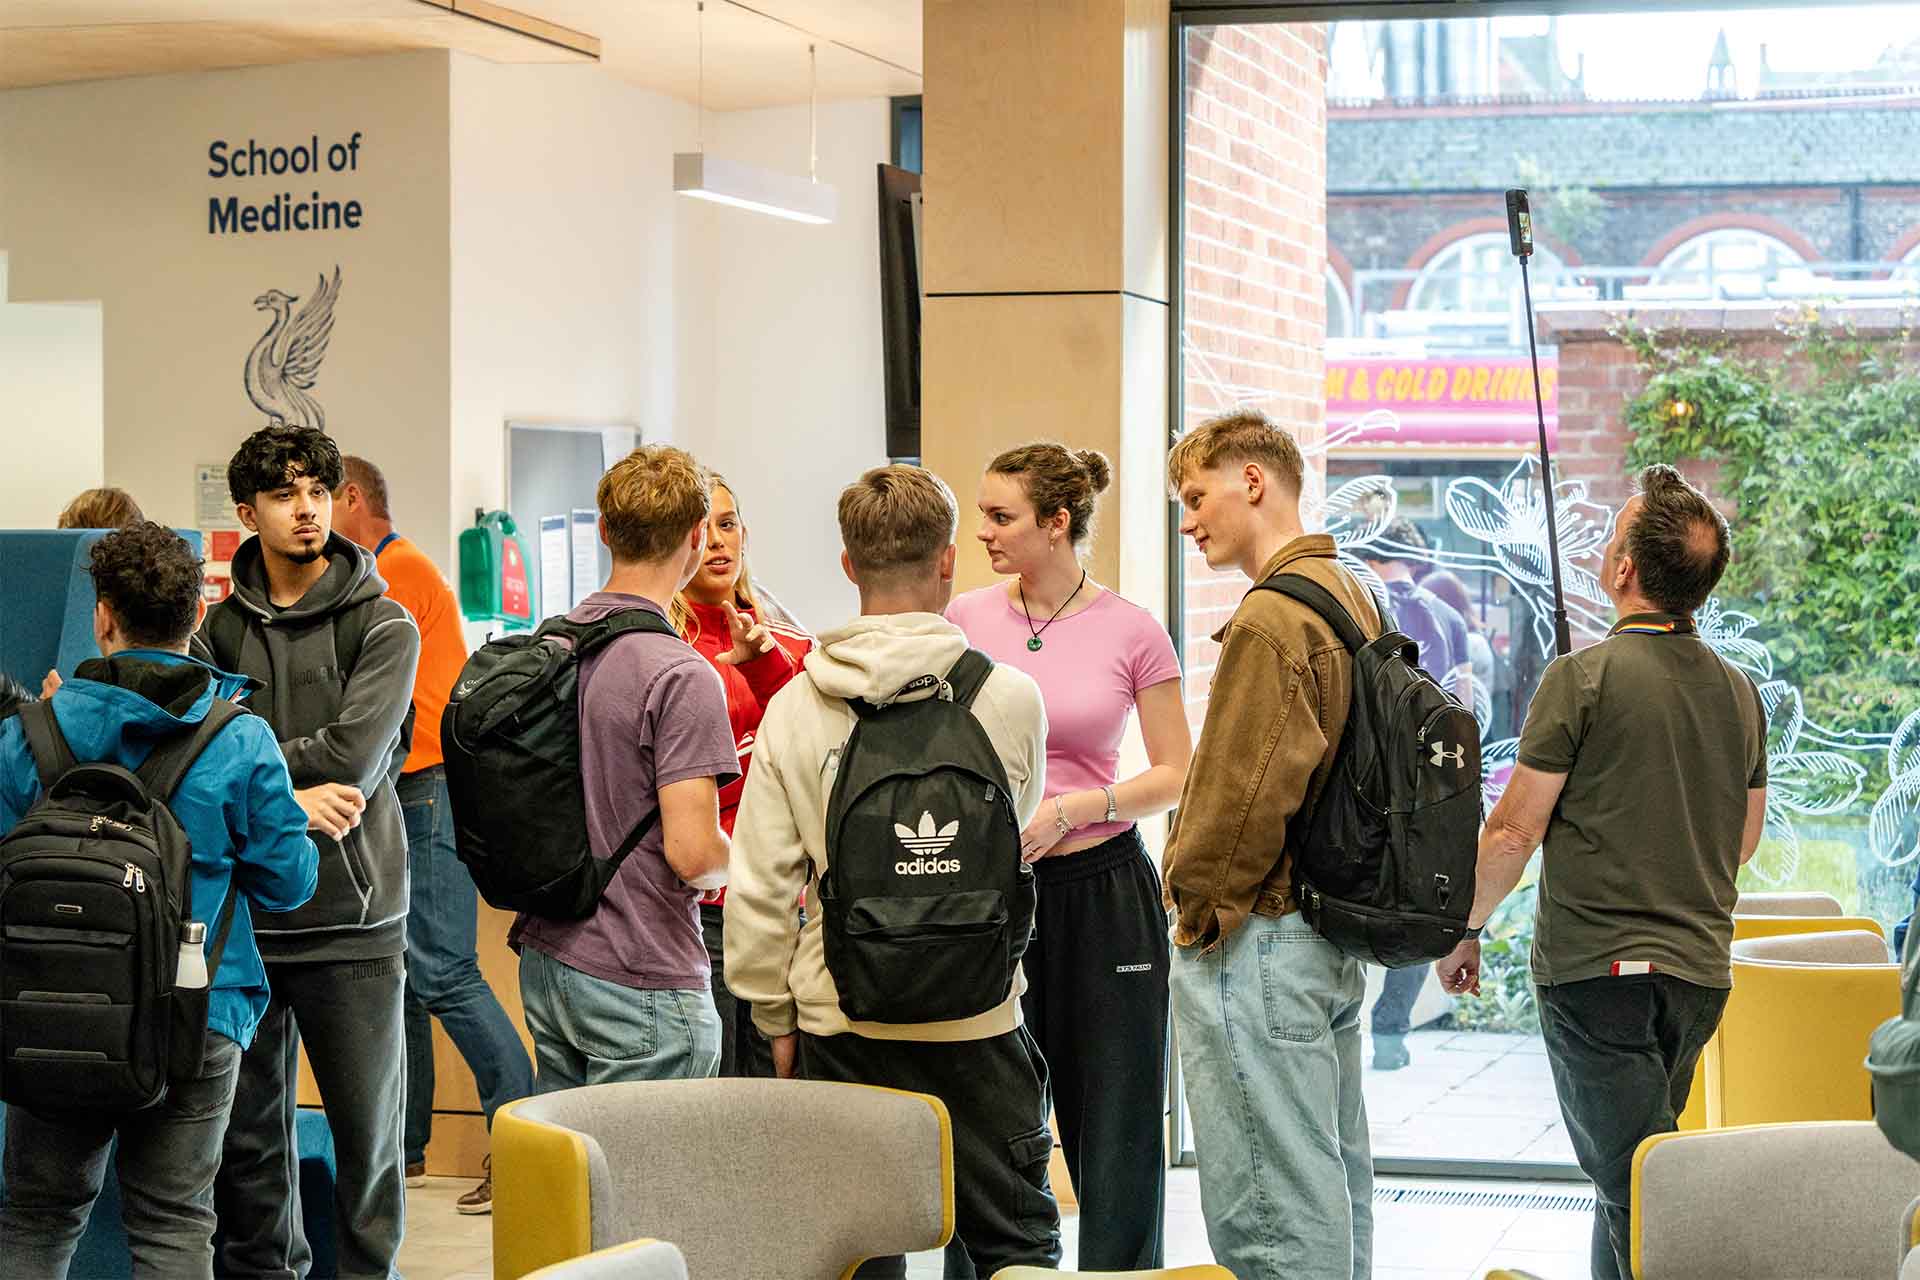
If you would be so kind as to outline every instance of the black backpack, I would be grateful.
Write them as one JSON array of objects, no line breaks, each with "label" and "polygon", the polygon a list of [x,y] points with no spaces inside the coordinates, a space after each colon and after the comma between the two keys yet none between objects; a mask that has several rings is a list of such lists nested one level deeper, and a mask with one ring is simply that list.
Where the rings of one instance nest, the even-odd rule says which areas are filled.
[{"label": "black backpack", "polygon": [[192,919],[190,841],[166,803],[187,772],[223,727],[246,712],[230,701],[216,699],[202,723],[157,746],[139,769],[76,761],[47,703],[30,704],[19,713],[45,794],[0,842],[0,1100],[38,1112],[110,1115],[141,1110],[162,1102],[169,1088],[199,1075],[208,1031],[209,994],[230,932],[239,886],[228,893],[206,954],[207,986],[176,987],[181,950],[200,945],[183,932]]},{"label": "black backpack", "polygon": [[1475,718],[1416,665],[1417,645],[1406,635],[1389,630],[1370,642],[1334,595],[1301,575],[1280,573],[1255,586],[1297,600],[1325,620],[1353,656],[1352,700],[1344,732],[1324,787],[1307,816],[1288,825],[1295,898],[1309,923],[1340,950],[1365,961],[1396,969],[1445,957],[1465,936],[1474,894],[1479,831],[1482,819],[1479,732]]},{"label": "black backpack", "polygon": [[545,620],[536,631],[489,640],[463,667],[444,712],[441,727],[446,779],[455,822],[456,850],[486,901],[496,908],[555,919],[580,919],[592,914],[614,875],[658,819],[657,807],[641,819],[608,859],[596,859],[591,849],[580,765],[579,664],[621,636],[644,631],[678,637],[670,623],[651,609],[634,608],[591,623],[575,623],[562,616]]},{"label": "black backpack", "polygon": [[829,860],[820,885],[825,957],[845,1015],[851,1020],[901,1024],[957,1020],[988,1012],[1006,1000],[1032,931],[1036,899],[1034,876],[1021,857],[1020,827],[1000,756],[970,707],[994,666],[984,654],[969,649],[942,681],[930,675],[908,684],[902,694],[940,685],[934,697],[879,706],[850,699],[858,721],[842,751],[825,821]]}]

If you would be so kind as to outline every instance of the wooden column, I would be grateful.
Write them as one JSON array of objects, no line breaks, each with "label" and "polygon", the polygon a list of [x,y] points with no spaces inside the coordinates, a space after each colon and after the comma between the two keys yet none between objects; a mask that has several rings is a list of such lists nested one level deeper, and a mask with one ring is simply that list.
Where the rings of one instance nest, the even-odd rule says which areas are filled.
[{"label": "wooden column", "polygon": [[1114,465],[1114,484],[1104,498],[1089,565],[1095,577],[1160,616],[1166,591],[1164,455],[1167,441],[1169,0],[926,0],[923,461],[953,486],[963,508],[959,588],[985,585],[993,576],[972,537],[977,480],[986,462],[1006,447],[1041,438],[1102,450]]}]

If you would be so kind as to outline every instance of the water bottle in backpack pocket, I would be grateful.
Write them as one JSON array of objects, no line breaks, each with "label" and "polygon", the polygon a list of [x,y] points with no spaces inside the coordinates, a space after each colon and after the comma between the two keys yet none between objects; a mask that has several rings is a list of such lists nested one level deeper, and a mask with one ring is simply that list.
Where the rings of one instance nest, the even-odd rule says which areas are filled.
[{"label": "water bottle in backpack pocket", "polygon": [[80,1112],[111,1115],[148,1108],[164,1100],[169,1085],[197,1077],[204,1057],[210,988],[231,927],[235,892],[224,903],[210,956],[202,951],[206,928],[192,919],[190,842],[166,803],[199,755],[228,722],[245,713],[231,702],[216,700],[201,724],[156,748],[138,770],[74,759],[48,703],[33,704],[19,714],[41,778],[43,797],[0,842],[0,1101],[47,1113]]},{"label": "water bottle in backpack pocket", "polygon": [[969,650],[944,680],[923,678],[936,696],[878,706],[851,701],[858,719],[841,757],[827,811],[828,864],[819,887],[826,961],[845,1016],[854,1021],[909,1024],[969,1018],[990,1011],[1008,999],[1032,929],[1036,899],[1034,877],[1021,858],[1019,824],[999,754],[969,707],[993,667],[985,655]]}]

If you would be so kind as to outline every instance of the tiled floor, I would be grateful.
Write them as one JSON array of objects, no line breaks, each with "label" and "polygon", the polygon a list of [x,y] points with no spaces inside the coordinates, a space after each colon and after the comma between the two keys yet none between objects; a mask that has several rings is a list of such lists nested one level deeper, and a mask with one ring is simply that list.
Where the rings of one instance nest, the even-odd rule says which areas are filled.
[{"label": "tiled floor", "polygon": [[[1522,1268],[1546,1280],[1579,1280],[1586,1275],[1586,1246],[1592,1217],[1586,1212],[1395,1203],[1376,1204],[1375,1280],[1475,1280],[1493,1266]],[[452,1202],[471,1185],[464,1180],[430,1179],[428,1185],[408,1192],[408,1231],[399,1262],[407,1280],[490,1280],[490,1218],[458,1216]],[[1195,1169],[1170,1171],[1167,1213],[1167,1264],[1182,1265],[1210,1261]],[[1540,1190],[1540,1184],[1382,1179],[1383,1188],[1467,1190],[1524,1193]],[[938,1253],[914,1256],[908,1274],[916,1279],[941,1275]],[[1075,1258],[1077,1218],[1065,1219],[1066,1265]],[[1576,1189],[1567,1184],[1547,1184],[1545,1191],[1560,1195]]]},{"label": "tiled floor", "polygon": [[[1366,1071],[1364,1087],[1375,1158],[1403,1157],[1572,1162],[1573,1157],[1560,1115],[1543,1043],[1539,1036],[1420,1029],[1408,1037],[1411,1065],[1395,1072]],[[1371,1043],[1365,1049],[1365,1061],[1371,1063]]]}]

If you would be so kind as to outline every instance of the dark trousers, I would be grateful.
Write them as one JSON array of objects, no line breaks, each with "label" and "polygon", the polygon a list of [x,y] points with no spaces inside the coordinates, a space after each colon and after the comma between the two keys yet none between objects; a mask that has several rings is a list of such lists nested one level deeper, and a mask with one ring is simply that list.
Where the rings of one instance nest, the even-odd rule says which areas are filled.
[{"label": "dark trousers", "polygon": [[188,1280],[212,1275],[213,1187],[241,1054],[238,1045],[220,1034],[210,1034],[198,1077],[170,1090],[163,1105],[116,1122],[72,1116],[42,1117],[16,1106],[7,1108],[5,1160],[6,1202],[0,1209],[0,1273],[17,1280],[59,1280],[66,1275],[104,1181],[107,1162],[117,1132],[119,1141],[115,1157],[134,1280]]},{"label": "dark trousers", "polygon": [[224,1240],[215,1272],[249,1280],[302,1280],[311,1265],[298,1196],[295,1112],[298,1051],[303,1042],[323,1101],[336,1155],[335,1214],[339,1275],[385,1279],[392,1275],[403,1229],[402,1115],[404,1094],[403,958],[399,955],[360,961],[267,964],[272,998],[252,1045],[243,1057],[214,1200]]},{"label": "dark trousers", "polygon": [[700,907],[703,940],[710,959],[712,996],[721,1027],[721,1052],[717,1077],[773,1078],[775,1074],[770,1043],[753,1023],[751,1006],[734,998],[725,983],[723,929],[724,910],[720,905],[703,902]]},{"label": "dark trousers", "polygon": [[1677,1116],[1685,1108],[1697,1061],[1720,1021],[1730,991],[1698,986],[1666,974],[1600,978],[1537,989],[1543,1035],[1565,1123],[1579,1164],[1595,1186],[1598,1201],[1590,1254],[1594,1280],[1623,1280],[1630,1275],[1630,1190],[1633,1155],[1646,1137],[1675,1130]]},{"label": "dark trousers", "polygon": [[1089,850],[1035,863],[1038,894],[1035,932],[1023,961],[1029,985],[1023,1000],[1025,1019],[1050,1071],[1055,1120],[1067,1168],[1080,1206],[1079,1269],[1105,1271],[1146,1270],[1162,1266],[1166,1161],[1164,1148],[1169,999],[1169,938],[1161,887],[1138,831],[1129,831]]},{"label": "dark trousers", "polygon": [[1430,965],[1420,964],[1411,967],[1389,970],[1385,973],[1382,990],[1374,1005],[1371,1018],[1373,1036],[1405,1036],[1409,1031],[1412,1011],[1427,977]]},{"label": "dark trousers", "polygon": [[[944,1273],[948,1280],[985,1280],[1003,1267],[1020,1264],[1056,1269],[1061,1256],[1058,1207],[1049,1188],[1048,1167],[1052,1145],[1047,1126],[1047,1067],[1025,1027],[988,1039],[956,1042],[909,1042],[868,1039],[850,1033],[824,1037],[801,1033],[800,1060],[803,1074],[810,1080],[866,1084],[937,1096],[949,1109],[954,1147],[956,1228],[946,1252]],[[855,1274],[863,1280],[905,1277],[904,1257],[868,1260]]]}]

